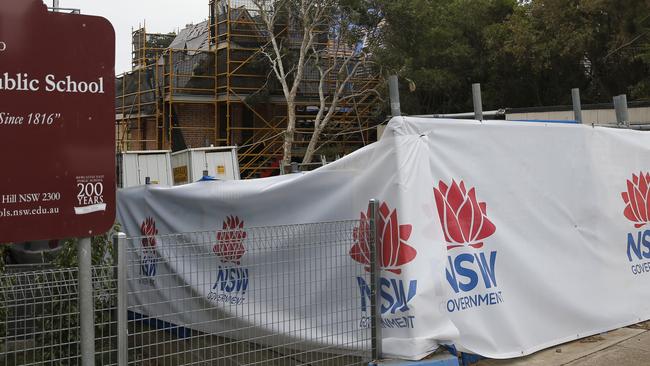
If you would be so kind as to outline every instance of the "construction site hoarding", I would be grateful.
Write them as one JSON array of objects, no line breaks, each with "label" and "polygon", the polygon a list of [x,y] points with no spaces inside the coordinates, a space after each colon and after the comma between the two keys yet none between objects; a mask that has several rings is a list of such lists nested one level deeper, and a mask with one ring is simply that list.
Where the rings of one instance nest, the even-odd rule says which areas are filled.
[{"label": "construction site hoarding", "polygon": [[[331,348],[333,344],[345,350],[364,344],[355,332],[345,341],[335,338],[337,328],[315,327],[323,322],[318,309],[303,305],[306,300],[321,304],[335,317],[334,325],[356,321],[355,330],[371,327],[371,292],[367,277],[357,276],[341,282],[333,272],[318,278],[307,293],[294,290],[292,274],[276,286],[269,286],[265,279],[283,273],[280,265],[286,248],[296,247],[297,241],[269,234],[267,248],[254,242],[254,227],[283,225],[283,232],[318,238],[322,244],[302,251],[295,263],[309,263],[310,268],[339,268],[341,273],[371,268],[368,199],[379,200],[375,234],[379,251],[379,299],[384,357],[421,359],[443,344],[492,358],[519,357],[558,344],[650,319],[648,280],[650,268],[650,133],[572,124],[455,120],[395,117],[389,123],[380,141],[311,172],[255,180],[202,182],[171,188],[148,186],[125,189],[118,192],[118,219],[129,236],[143,236],[130,242],[129,263],[141,264],[128,274],[144,281],[129,281],[130,291],[143,315],[207,333],[228,334],[235,338],[254,334],[261,344],[275,345],[288,339],[294,343],[309,342]],[[291,224],[340,221],[358,220],[359,226],[346,235],[350,246],[332,246],[338,236],[304,227],[296,230]],[[176,235],[177,240],[161,240],[165,234],[201,232],[201,245],[184,246],[187,235]],[[296,299],[295,308],[278,310],[278,298]],[[233,320],[232,327],[221,328],[213,322],[216,316]]]},{"label": "construction site hoarding", "polygon": [[0,242],[83,237],[108,231],[115,221],[115,171],[114,88],[115,36],[113,28],[107,20],[100,17],[49,12],[41,0],[0,0],[0,156]]}]

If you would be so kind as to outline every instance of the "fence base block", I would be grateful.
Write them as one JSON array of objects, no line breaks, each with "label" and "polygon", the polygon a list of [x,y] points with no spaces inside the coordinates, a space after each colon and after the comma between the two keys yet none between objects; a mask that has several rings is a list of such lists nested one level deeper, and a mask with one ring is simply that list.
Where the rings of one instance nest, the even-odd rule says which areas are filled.
[{"label": "fence base block", "polygon": [[419,361],[395,360],[383,360],[376,363],[369,364],[369,366],[436,366],[459,366],[458,358],[448,353],[443,353],[441,354],[437,354],[427,359]]}]

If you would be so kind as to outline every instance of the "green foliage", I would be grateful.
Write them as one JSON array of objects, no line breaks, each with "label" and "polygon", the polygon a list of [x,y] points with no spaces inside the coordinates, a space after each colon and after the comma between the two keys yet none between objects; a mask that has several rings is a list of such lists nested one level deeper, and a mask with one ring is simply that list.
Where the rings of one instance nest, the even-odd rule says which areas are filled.
[{"label": "green foliage", "polygon": [[386,0],[382,7],[386,20],[382,34],[380,46],[374,52],[380,63],[392,73],[396,73],[415,82],[416,88],[415,92],[402,91],[402,107],[405,112],[412,114],[439,112],[451,112],[471,109],[471,84],[485,79],[489,71],[489,50],[484,41],[485,33],[493,25],[503,21],[512,13],[515,5],[515,0],[416,0],[390,1]]},{"label": "green foliage", "polygon": [[[515,69],[529,73],[538,93],[537,104],[567,103],[570,99],[567,90],[573,87],[581,87],[586,102],[611,101],[612,96],[625,92],[633,98],[650,98],[644,91],[647,86],[650,63],[643,59],[642,49],[650,44],[650,3],[646,0],[537,0],[518,7],[513,16],[501,25],[501,37],[495,38],[495,48],[500,56],[509,57]],[[559,101],[557,95],[563,95]]]},{"label": "green foliage", "polygon": [[[68,239],[63,241],[61,249],[50,259],[56,269],[33,272],[10,274],[4,274],[4,255],[5,247],[0,247],[0,338],[6,337],[8,331],[7,326],[8,320],[28,316],[32,319],[27,337],[39,350],[35,352],[8,352],[4,360],[10,364],[54,364],[58,365],[77,364],[79,353],[79,310],[77,297],[77,274],[78,260],[77,251],[78,239]],[[116,253],[112,243],[112,234],[121,228],[116,224],[110,232],[92,238],[93,292],[95,312],[95,332],[98,336],[114,334],[114,324],[117,314],[112,310],[116,308],[116,285],[114,268]],[[115,349],[114,338],[98,337],[95,343],[97,353],[96,358],[97,363],[107,363],[115,353],[106,351]],[[16,292],[10,290],[17,286],[32,290]],[[23,301],[16,296],[25,296]]]},{"label": "green foliage", "polygon": [[[91,238],[92,252],[92,266],[109,266],[114,264],[114,258],[116,258],[115,248],[112,244],[112,234],[120,231],[120,226],[117,222],[109,232],[102,235],[95,236]],[[79,239],[73,238],[64,240],[61,245],[63,247],[51,258],[51,263],[58,268],[74,268],[78,267],[78,262],[77,251]]]},{"label": "green foliage", "polygon": [[[91,238],[91,261],[93,268],[93,289],[95,316],[95,334],[111,334],[112,322],[116,321],[116,314],[111,310],[117,306],[116,287],[116,282],[114,278],[114,266],[117,253],[112,241],[112,234],[120,231],[120,225],[116,223],[110,232]],[[52,311],[52,317],[42,317],[37,323],[39,329],[48,330],[37,335],[37,344],[46,344],[52,340],[63,340],[59,342],[72,344],[72,347],[52,347],[43,352],[47,359],[66,358],[76,354],[79,334],[69,329],[76,329],[79,325],[79,317],[75,315],[79,310],[77,301],[70,301],[66,293],[61,296],[52,296],[51,306],[44,307],[43,311]],[[79,239],[66,239],[62,244],[62,248],[51,261],[57,268],[78,268],[78,255],[77,250]],[[109,339],[105,339],[100,342],[96,342],[96,361],[101,363],[99,357],[106,357],[107,354],[98,353],[100,350],[114,347]],[[55,314],[74,314],[58,319]]]},{"label": "green foliage", "polygon": [[580,87],[585,102],[607,102],[614,94],[627,93],[633,99],[650,98],[650,0],[537,0],[527,1],[505,0],[376,0],[377,13],[384,22],[375,20],[381,29],[373,50],[378,62],[392,73],[398,73],[403,79],[414,80],[416,91],[402,90],[402,109],[409,114],[432,113],[451,113],[471,110],[471,83],[482,83],[485,108],[517,107],[539,105],[570,104],[570,88]]}]

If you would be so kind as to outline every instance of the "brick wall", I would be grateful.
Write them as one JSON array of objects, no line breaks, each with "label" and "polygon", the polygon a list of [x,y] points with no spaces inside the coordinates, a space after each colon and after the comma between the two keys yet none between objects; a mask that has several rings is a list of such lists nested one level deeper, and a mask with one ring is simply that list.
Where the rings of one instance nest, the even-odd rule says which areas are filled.
[{"label": "brick wall", "polygon": [[155,118],[148,118],[144,124],[144,136],[146,141],[144,143],[144,150],[154,150],[158,149],[158,137],[157,124]]},{"label": "brick wall", "polygon": [[205,147],[211,144],[218,145],[215,141],[215,114],[214,106],[211,104],[173,104],[177,119],[176,127],[179,127],[188,148]]},{"label": "brick wall", "polygon": [[116,124],[116,143],[121,150],[133,151],[146,150],[153,150],[158,149],[157,134],[157,125],[154,118],[143,118],[139,120],[135,119],[129,121],[124,124]]}]

